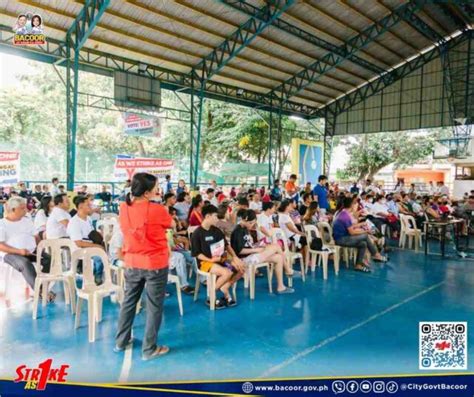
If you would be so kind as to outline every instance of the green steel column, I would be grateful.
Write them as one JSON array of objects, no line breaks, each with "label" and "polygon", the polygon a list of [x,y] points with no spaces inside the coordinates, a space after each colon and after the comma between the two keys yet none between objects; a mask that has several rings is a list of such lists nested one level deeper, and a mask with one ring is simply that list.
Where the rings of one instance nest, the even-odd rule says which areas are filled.
[{"label": "green steel column", "polygon": [[199,83],[199,92],[196,88],[197,83],[196,78],[192,78],[191,101],[191,117],[190,140],[191,145],[190,156],[190,181],[191,187],[195,188],[197,186],[198,180],[199,165],[202,124],[202,117],[204,97],[204,84]]},{"label": "green steel column", "polygon": [[66,83],[66,100],[67,122],[67,154],[66,158],[67,174],[67,190],[72,191],[74,187],[75,173],[76,144],[77,128],[78,89],[78,77],[79,55],[78,51],[74,51],[74,61],[71,60],[71,48],[69,44],[67,47],[67,56]]},{"label": "green steel column", "polygon": [[194,167],[193,168],[194,161],[194,155],[193,157],[194,151],[193,146],[194,138],[193,140],[194,134],[194,119],[195,115],[194,102],[194,89],[191,89],[190,100],[190,137],[189,135],[190,143],[190,156],[189,161],[190,159],[189,168],[189,182],[191,187],[193,187],[193,179],[194,171],[193,173]]},{"label": "green steel column", "polygon": [[270,120],[269,127],[268,135],[269,133],[268,146],[268,182],[269,188],[271,188],[273,184],[273,179],[272,164],[273,158],[272,160],[272,155],[273,133],[273,111],[271,108],[270,113]]},{"label": "green steel column", "polygon": [[193,187],[196,187],[198,182],[199,161],[200,159],[200,149],[201,137],[202,123],[203,101],[204,90],[204,86],[202,86],[199,93],[198,106],[198,119],[197,128],[196,147],[195,154],[194,183]]}]

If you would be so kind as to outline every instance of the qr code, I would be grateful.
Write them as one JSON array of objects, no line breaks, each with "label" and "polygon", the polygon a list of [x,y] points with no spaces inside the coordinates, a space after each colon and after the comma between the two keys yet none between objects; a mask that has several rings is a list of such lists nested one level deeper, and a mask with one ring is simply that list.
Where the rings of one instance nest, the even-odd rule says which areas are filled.
[{"label": "qr code", "polygon": [[419,322],[419,369],[424,370],[467,370],[467,322]]}]

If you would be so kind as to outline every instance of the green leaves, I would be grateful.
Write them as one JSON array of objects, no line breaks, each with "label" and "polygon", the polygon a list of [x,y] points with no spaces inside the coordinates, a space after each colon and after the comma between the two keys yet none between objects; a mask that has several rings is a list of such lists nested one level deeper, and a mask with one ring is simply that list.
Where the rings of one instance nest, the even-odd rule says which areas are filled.
[{"label": "green leaves", "polygon": [[348,138],[341,141],[347,148],[347,152],[349,156],[349,161],[346,168],[340,171],[340,175],[349,178],[355,178],[360,179],[371,178],[379,171],[386,166],[393,164],[395,168],[404,168],[424,159],[432,153],[435,141],[448,132],[441,130],[429,131],[425,130],[416,132],[401,131],[397,132],[372,134]]}]

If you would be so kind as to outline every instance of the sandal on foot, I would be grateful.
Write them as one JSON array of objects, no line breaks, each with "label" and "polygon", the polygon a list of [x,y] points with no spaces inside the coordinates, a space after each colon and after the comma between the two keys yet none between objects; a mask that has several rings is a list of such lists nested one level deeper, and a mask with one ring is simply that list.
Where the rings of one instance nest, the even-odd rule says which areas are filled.
[{"label": "sandal on foot", "polygon": [[285,289],[281,291],[277,291],[277,294],[290,294],[295,292],[296,291],[292,288],[286,287]]},{"label": "sandal on foot", "polygon": [[383,257],[379,259],[375,258],[373,258],[371,259],[375,262],[384,263],[388,261],[388,258],[384,256],[381,256]]},{"label": "sandal on foot", "polygon": [[360,272],[367,273],[371,273],[371,271],[369,267],[364,265],[360,265],[360,267],[355,267],[354,270]]},{"label": "sandal on foot", "polygon": [[165,346],[158,346],[154,352],[147,356],[142,356],[142,360],[146,361],[151,360],[158,357],[162,356],[166,354],[170,351],[169,347]]}]

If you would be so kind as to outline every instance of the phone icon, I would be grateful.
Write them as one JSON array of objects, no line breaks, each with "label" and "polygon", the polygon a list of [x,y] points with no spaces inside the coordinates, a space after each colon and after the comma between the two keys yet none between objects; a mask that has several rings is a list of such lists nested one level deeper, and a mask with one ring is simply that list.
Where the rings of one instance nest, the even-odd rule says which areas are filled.
[{"label": "phone icon", "polygon": [[345,387],[345,383],[342,381],[334,381],[332,385],[332,390],[335,394],[344,393],[346,388]]}]

